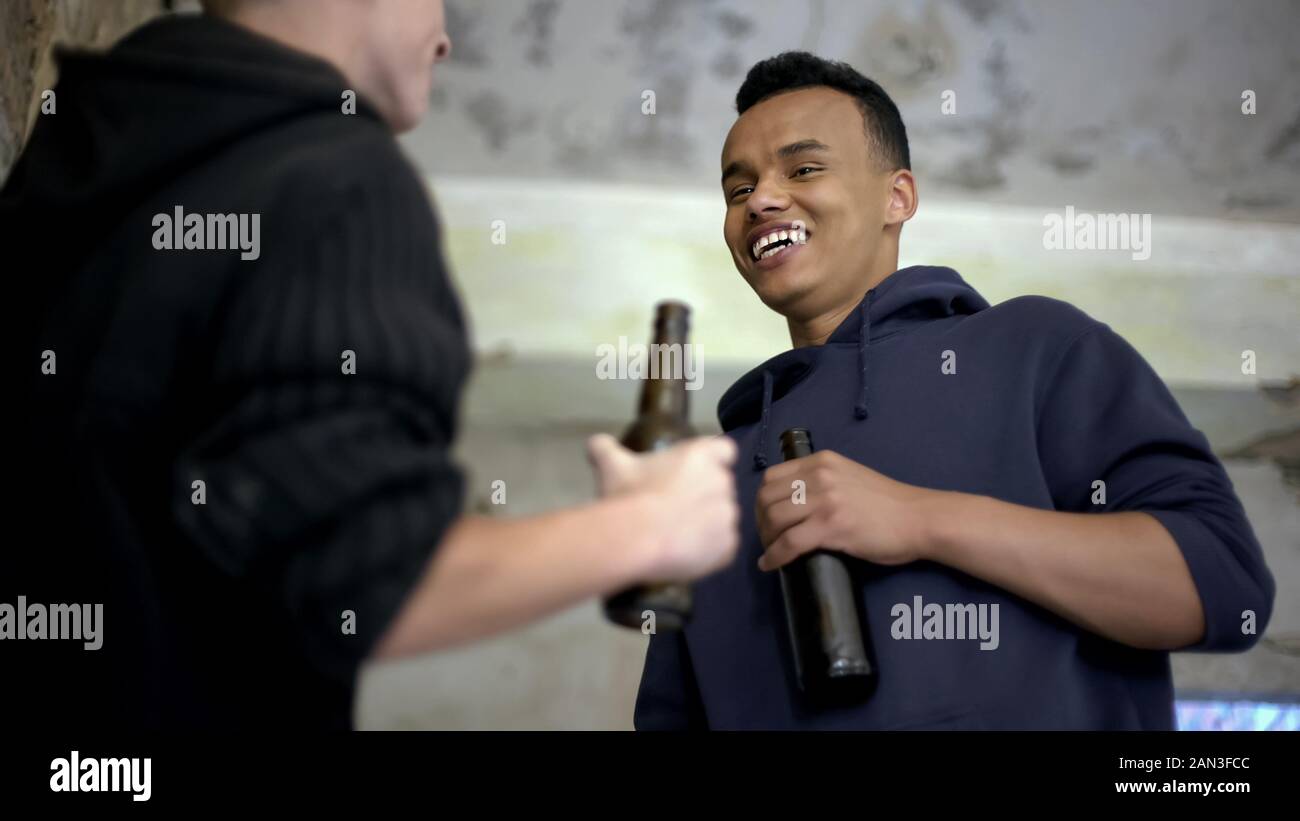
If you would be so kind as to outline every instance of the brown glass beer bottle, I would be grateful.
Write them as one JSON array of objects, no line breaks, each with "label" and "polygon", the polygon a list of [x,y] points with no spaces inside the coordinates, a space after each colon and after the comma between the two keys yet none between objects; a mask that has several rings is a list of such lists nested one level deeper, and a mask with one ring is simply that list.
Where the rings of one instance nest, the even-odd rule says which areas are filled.
[{"label": "brown glass beer bottle", "polygon": [[[856,590],[844,557],[828,551],[818,550],[800,557],[781,568],[780,573],[796,676],[801,690],[814,704],[841,705],[865,699],[875,689],[877,674],[870,655],[868,637],[861,624]],[[786,461],[807,456],[814,452],[809,430],[795,427],[781,434],[781,447]]]},{"label": "brown glass beer bottle", "polygon": [[[624,434],[622,444],[636,453],[664,449],[695,434],[688,422],[688,403],[685,374],[690,310],[683,302],[668,301],[658,304],[648,365],[649,371],[643,385],[637,418]],[[691,589],[687,583],[661,582],[638,585],[608,597],[603,604],[606,615],[612,622],[639,630],[652,619],[656,630],[677,630],[682,628],[690,616],[692,606]]]}]

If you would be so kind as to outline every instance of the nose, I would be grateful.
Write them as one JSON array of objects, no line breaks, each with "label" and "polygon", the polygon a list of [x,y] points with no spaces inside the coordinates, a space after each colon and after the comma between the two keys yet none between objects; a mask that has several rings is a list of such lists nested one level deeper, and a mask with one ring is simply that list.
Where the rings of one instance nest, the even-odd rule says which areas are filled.
[{"label": "nose", "polygon": [[452,44],[449,36],[444,32],[439,37],[435,45],[434,62],[439,63],[444,61],[449,58],[452,48]]},{"label": "nose", "polygon": [[759,179],[746,201],[747,218],[750,223],[758,222],[766,216],[787,210],[790,205],[790,198],[785,189],[774,181],[767,179]]}]

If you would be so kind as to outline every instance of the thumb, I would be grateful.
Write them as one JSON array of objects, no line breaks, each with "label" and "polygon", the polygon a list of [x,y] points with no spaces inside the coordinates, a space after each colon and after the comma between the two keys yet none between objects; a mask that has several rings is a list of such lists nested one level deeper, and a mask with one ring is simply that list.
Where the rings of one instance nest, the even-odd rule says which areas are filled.
[{"label": "thumb", "polygon": [[587,445],[589,461],[601,476],[602,482],[612,482],[633,470],[636,463],[636,455],[622,445],[612,436],[606,433],[600,433],[589,438]]}]

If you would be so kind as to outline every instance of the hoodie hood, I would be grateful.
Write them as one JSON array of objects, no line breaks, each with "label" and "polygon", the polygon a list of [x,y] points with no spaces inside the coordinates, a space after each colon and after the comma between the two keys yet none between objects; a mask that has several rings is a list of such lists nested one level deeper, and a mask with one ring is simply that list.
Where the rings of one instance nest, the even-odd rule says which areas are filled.
[{"label": "hoodie hood", "polygon": [[[39,116],[31,139],[0,193],[0,224],[9,240],[37,235],[38,228],[54,219],[75,228],[66,232],[67,241],[43,250],[45,270],[73,271],[115,226],[105,214],[123,214],[168,183],[245,138],[314,113],[339,115],[346,79],[328,62],[289,48],[236,25],[205,15],[168,15],[140,27],[104,53],[58,50],[59,79],[55,89],[55,115]],[[356,116],[381,121],[374,109],[358,98]]]},{"label": "hoodie hood", "polygon": [[753,462],[755,470],[765,469],[770,463],[766,452],[767,428],[772,402],[787,394],[813,371],[828,347],[856,346],[858,387],[853,413],[855,420],[867,420],[871,414],[867,375],[871,364],[871,342],[900,333],[937,319],[975,313],[989,307],[989,303],[954,270],[940,266],[912,266],[897,271],[869,290],[823,345],[798,348],[779,354],[746,374],[726,391],[719,402],[718,416],[724,432],[758,421],[760,426],[759,443]]}]

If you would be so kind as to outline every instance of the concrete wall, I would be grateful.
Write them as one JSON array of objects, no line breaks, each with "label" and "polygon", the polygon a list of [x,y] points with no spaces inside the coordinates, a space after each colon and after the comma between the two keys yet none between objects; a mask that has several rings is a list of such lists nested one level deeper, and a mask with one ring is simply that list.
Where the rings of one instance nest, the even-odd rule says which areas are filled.
[{"label": "concrete wall", "polygon": [[[1065,196],[1079,208],[1293,221],[1300,215],[1300,61],[1296,47],[1300,16],[1286,0],[1149,0],[1140,4],[1120,0],[952,0],[517,0],[491,3],[448,0],[453,57],[443,70],[430,121],[407,140],[423,166],[437,174],[615,181],[717,189],[721,138],[734,117],[733,96],[750,65],[786,49],[804,49],[849,62],[882,84],[896,101],[906,121],[923,195],[1002,204],[1060,207]],[[1241,94],[1255,91],[1256,114],[1243,115]],[[642,115],[642,94],[656,94],[656,113]],[[945,90],[955,93],[955,113],[940,109]]]}]

